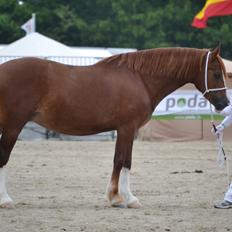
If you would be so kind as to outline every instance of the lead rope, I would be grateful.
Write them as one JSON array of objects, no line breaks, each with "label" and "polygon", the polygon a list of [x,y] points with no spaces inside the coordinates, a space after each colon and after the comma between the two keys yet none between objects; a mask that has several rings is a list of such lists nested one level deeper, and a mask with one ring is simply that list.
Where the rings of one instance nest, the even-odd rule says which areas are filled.
[{"label": "lead rope", "polygon": [[[229,161],[227,157],[226,156],[223,146],[223,132],[218,133],[216,134],[217,130],[213,118],[213,112],[211,103],[210,102],[211,123],[214,131],[216,135],[218,150],[217,155],[217,162],[219,166],[220,167],[221,167],[225,164],[226,165],[227,179],[228,184],[230,187],[231,182],[230,178]],[[223,77],[224,83],[225,88],[208,89],[208,66],[209,58],[211,53],[209,50],[206,57],[205,72],[205,93],[204,91],[203,96],[207,93],[208,93],[212,91],[225,90],[226,88],[225,81]]]},{"label": "lead rope", "polygon": [[230,168],[229,161],[228,157],[227,157],[223,147],[223,132],[217,133],[217,129],[214,122],[213,117],[212,105],[210,104],[211,119],[211,123],[214,131],[216,135],[217,145],[217,162],[219,166],[219,167],[223,167],[225,163],[226,169],[227,177],[227,181],[229,187],[231,183],[230,174]]}]

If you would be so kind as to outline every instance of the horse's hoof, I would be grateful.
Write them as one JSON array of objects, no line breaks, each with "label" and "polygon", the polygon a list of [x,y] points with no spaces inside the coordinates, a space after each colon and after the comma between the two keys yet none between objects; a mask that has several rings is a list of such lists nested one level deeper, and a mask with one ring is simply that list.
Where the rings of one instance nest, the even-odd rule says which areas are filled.
[{"label": "horse's hoof", "polygon": [[5,202],[0,205],[0,208],[11,209],[15,208],[15,206],[13,202],[11,201],[7,202]]},{"label": "horse's hoof", "polygon": [[142,207],[142,204],[137,200],[133,202],[132,202],[127,205],[128,208],[131,208],[138,209]]},{"label": "horse's hoof", "polygon": [[119,203],[115,203],[111,204],[112,207],[121,208],[126,208],[127,207],[123,202],[121,203],[117,202]]},{"label": "horse's hoof", "polygon": [[122,197],[118,195],[114,196],[114,198],[109,202],[111,202],[111,206],[114,207],[122,208],[126,208],[126,206]]}]

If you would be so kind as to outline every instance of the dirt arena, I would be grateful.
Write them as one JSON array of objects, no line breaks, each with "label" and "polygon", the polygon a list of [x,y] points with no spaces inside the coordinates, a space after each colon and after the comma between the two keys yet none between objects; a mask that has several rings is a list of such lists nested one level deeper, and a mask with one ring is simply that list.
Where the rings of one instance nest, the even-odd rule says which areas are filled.
[{"label": "dirt arena", "polygon": [[[22,142],[18,141],[14,149],[7,169],[8,177],[8,192],[14,200],[16,205],[16,209],[0,209],[0,232],[13,232],[17,231],[28,232],[44,231],[48,232],[67,231],[110,232],[129,231],[133,232],[152,231],[168,231],[183,232],[187,231],[202,232],[217,232],[232,231],[232,209],[226,210],[214,209],[213,204],[222,198],[227,185],[225,168],[218,168],[216,161],[216,142],[161,143],[143,142],[135,141],[133,153],[133,162],[131,176],[131,190],[140,200],[143,205],[142,209],[130,209],[110,208],[105,197],[105,190],[111,173],[114,148],[114,142],[70,142],[44,141]],[[225,143],[227,154],[232,153],[227,149],[232,147],[232,143]]]}]

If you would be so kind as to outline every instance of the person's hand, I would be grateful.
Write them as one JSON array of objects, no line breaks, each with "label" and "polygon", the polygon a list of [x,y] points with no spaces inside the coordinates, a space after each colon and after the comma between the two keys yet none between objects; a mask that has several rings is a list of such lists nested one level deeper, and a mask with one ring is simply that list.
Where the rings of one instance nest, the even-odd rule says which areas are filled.
[{"label": "person's hand", "polygon": [[221,135],[225,127],[223,124],[220,124],[216,126],[216,133],[213,127],[212,129],[211,130],[212,133],[217,135]]},{"label": "person's hand", "polygon": [[215,132],[218,133],[216,132],[220,133],[224,130],[225,126],[222,124],[218,124],[220,125],[216,126],[217,131]]},{"label": "person's hand", "polygon": [[227,116],[232,114],[232,105],[230,105],[226,107],[220,112],[220,115],[225,116]]}]

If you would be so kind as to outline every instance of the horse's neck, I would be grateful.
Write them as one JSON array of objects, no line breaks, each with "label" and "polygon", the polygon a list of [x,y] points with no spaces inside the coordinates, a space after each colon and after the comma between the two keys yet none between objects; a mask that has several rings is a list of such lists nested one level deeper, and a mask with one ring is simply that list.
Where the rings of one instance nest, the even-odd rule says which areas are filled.
[{"label": "horse's neck", "polygon": [[[139,71],[145,84],[146,85],[154,107],[166,96],[187,83],[194,83],[196,76],[199,76],[199,68],[195,68],[200,66],[202,53],[194,50],[186,51],[188,50],[180,50],[177,49],[170,53],[164,50],[164,54],[162,53],[163,51],[158,50],[156,55],[155,52],[157,51],[153,51],[153,56],[149,57],[151,59],[144,59],[144,66],[140,65],[139,67],[143,67]],[[153,58],[157,56],[157,59]],[[147,67],[146,71],[144,67]],[[161,56],[161,52],[163,55]]]},{"label": "horse's neck", "polygon": [[182,79],[184,80],[178,80],[164,75],[157,78],[155,74],[153,77],[143,77],[143,79],[147,88],[154,107],[155,108],[162,99],[177,89],[188,83],[190,83],[190,81],[188,80]]}]

